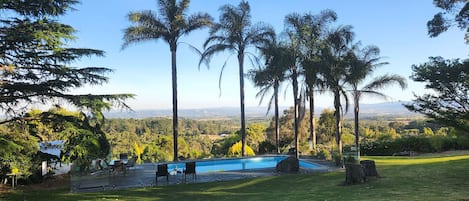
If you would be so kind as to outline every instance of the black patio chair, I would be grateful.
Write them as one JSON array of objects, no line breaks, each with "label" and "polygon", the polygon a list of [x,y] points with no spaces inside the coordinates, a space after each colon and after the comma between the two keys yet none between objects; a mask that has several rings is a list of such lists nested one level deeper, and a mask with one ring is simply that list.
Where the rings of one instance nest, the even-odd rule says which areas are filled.
[{"label": "black patio chair", "polygon": [[186,182],[186,176],[189,174],[193,174],[193,178],[195,181],[196,177],[196,162],[186,162],[185,166],[186,166],[185,170],[183,171],[184,173],[184,178]]},{"label": "black patio chair", "polygon": [[126,153],[120,153],[119,155],[119,159],[122,160],[128,160],[128,154]]},{"label": "black patio chair", "polygon": [[158,166],[157,164],[156,180],[156,184],[158,181],[158,177],[162,176],[166,176],[167,182],[169,181],[169,175],[168,168],[168,164],[159,164]]},{"label": "black patio chair", "polygon": [[111,167],[111,172],[115,173],[122,172],[123,172],[124,176],[126,173],[126,166],[124,162],[125,161],[119,160],[114,160],[114,164]]},{"label": "black patio chair", "polygon": [[130,159],[128,161],[126,165],[126,169],[130,170],[131,168],[135,166],[137,158],[137,156],[135,156]]}]

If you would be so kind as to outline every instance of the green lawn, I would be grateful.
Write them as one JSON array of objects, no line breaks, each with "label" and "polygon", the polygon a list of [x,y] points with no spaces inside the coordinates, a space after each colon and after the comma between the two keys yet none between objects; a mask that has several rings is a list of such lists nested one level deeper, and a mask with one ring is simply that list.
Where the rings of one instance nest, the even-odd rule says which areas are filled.
[{"label": "green lawn", "polygon": [[364,184],[351,186],[342,186],[345,177],[344,172],[320,173],[300,175],[288,175],[231,181],[196,184],[185,184],[160,187],[145,188],[89,193],[71,194],[68,190],[38,191],[29,192],[18,191],[13,194],[0,195],[0,199],[13,200],[144,200],[188,200],[192,201],[201,200],[205,201],[210,200],[302,200],[435,200],[469,200],[469,157],[468,152],[458,152],[447,155],[432,155],[417,157],[366,157],[377,162],[378,171],[382,177],[377,179],[373,179]]}]

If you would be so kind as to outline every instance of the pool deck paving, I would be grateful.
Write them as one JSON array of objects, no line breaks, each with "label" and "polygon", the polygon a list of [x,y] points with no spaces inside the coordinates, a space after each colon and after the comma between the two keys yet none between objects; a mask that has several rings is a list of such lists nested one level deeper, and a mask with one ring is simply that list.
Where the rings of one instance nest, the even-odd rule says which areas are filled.
[{"label": "pool deck paving", "polygon": [[[195,177],[188,174],[185,181],[184,174],[180,173],[170,175],[166,181],[166,177],[160,176],[156,181],[156,174],[157,164],[153,163],[147,163],[145,164],[137,165],[126,170],[125,172],[121,171],[110,172],[106,171],[99,171],[83,176],[78,176],[72,175],[70,183],[70,188],[71,192],[91,192],[109,190],[115,190],[128,188],[147,187],[182,184],[185,183],[198,183],[222,181],[249,178],[271,176],[283,174],[275,171],[275,168],[269,168],[248,170],[215,172],[197,173]],[[322,161],[306,159],[306,160],[320,165],[319,169],[305,169],[301,168],[299,174],[311,172],[320,172],[333,171],[337,169],[330,165],[329,163]]]}]

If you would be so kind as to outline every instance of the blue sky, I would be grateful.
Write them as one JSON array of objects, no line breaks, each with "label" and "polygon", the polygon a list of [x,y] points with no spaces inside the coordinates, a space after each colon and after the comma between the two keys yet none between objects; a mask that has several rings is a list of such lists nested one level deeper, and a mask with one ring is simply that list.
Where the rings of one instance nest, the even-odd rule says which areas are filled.
[{"label": "blue sky", "polygon": [[[261,21],[272,25],[279,34],[283,29],[285,16],[293,12],[316,14],[325,9],[333,9],[338,15],[339,19],[335,25],[352,25],[356,34],[356,39],[364,45],[377,45],[381,50],[381,56],[390,64],[380,68],[375,74],[396,73],[408,79],[409,87],[403,91],[394,86],[383,91],[392,98],[388,101],[408,101],[413,99],[413,93],[422,94],[426,92],[422,84],[414,83],[409,79],[412,65],[426,62],[429,56],[442,56],[446,58],[466,58],[469,50],[463,39],[464,32],[454,28],[436,38],[429,38],[427,34],[426,23],[439,10],[434,7],[431,0],[410,1],[406,0],[331,0],[327,1],[311,0],[250,0],[253,22]],[[156,0],[87,0],[76,6],[76,11],[71,12],[58,20],[74,27],[77,31],[75,41],[70,42],[70,46],[100,49],[106,52],[106,57],[85,58],[75,64],[79,67],[92,66],[102,66],[114,69],[115,73],[109,74],[110,82],[104,85],[78,89],[73,93],[132,93],[137,95],[135,99],[127,101],[133,109],[168,109],[172,107],[170,57],[169,46],[161,40],[137,44],[121,50],[123,29],[131,25],[125,17],[130,11],[157,10]],[[185,44],[178,46],[178,87],[179,109],[223,107],[239,107],[239,89],[238,66],[235,55],[230,57],[222,79],[221,94],[218,85],[218,80],[221,67],[230,54],[220,54],[212,59],[209,70],[204,66],[198,67],[199,56]],[[189,9],[189,13],[201,11],[208,12],[217,22],[219,17],[218,8],[225,4],[237,5],[240,1],[218,0],[192,0]],[[208,35],[208,29],[202,29],[184,37],[179,41],[188,43],[202,49],[202,45]],[[257,90],[247,78],[246,81],[246,106],[258,106],[260,100],[255,97]],[[318,95],[316,106],[329,107],[333,103],[329,94]],[[292,105],[291,91],[287,90],[280,98],[282,107]],[[384,100],[364,98],[363,103],[383,102]],[[246,71],[252,68],[247,61]]]}]

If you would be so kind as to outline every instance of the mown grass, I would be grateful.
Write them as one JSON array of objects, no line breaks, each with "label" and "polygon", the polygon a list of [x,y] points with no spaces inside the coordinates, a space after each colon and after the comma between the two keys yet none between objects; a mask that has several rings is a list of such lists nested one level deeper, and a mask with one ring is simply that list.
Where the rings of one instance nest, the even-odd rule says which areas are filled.
[{"label": "mown grass", "polygon": [[13,200],[137,200],[188,200],[192,201],[203,200],[314,200],[469,200],[469,155],[459,152],[443,155],[431,155],[416,157],[367,157],[366,159],[375,160],[381,178],[373,179],[366,183],[352,186],[342,186],[345,176],[344,172],[317,173],[297,175],[287,175],[240,180],[197,184],[186,184],[158,187],[131,189],[90,193],[70,193],[66,190],[40,191],[17,191],[10,194],[0,195],[0,199]]}]

